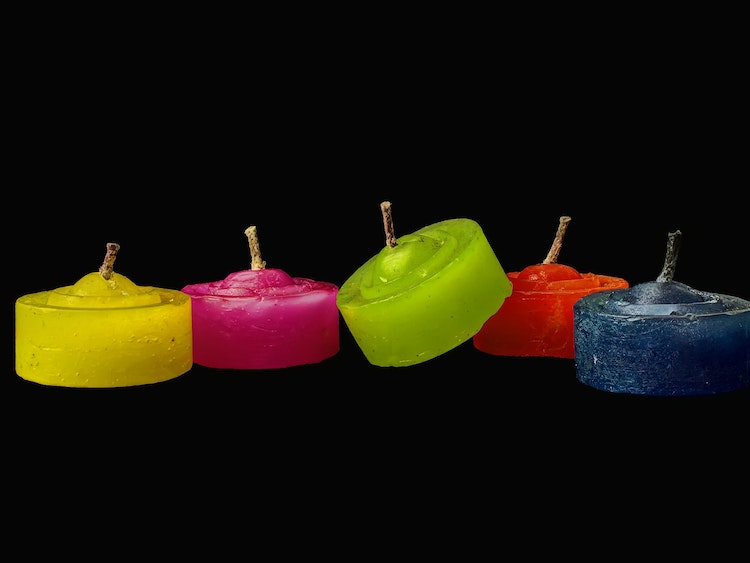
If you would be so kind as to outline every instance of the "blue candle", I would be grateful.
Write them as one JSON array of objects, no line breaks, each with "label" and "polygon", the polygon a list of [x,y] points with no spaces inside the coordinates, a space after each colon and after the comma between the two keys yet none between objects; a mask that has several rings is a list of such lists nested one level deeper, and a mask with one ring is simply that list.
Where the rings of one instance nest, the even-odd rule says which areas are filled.
[{"label": "blue candle", "polygon": [[656,281],[641,283],[625,289],[591,294],[574,303],[574,339],[576,375],[580,382],[603,391],[641,395],[668,396],[708,395],[729,392],[750,386],[750,301],[732,296],[700,291],[673,280],[680,230],[670,234],[667,259],[664,268]]}]

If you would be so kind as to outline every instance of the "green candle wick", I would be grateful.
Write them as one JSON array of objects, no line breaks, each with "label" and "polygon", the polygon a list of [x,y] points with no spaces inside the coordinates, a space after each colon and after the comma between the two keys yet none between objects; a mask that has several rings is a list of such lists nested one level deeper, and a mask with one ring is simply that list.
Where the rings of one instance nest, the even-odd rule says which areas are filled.
[{"label": "green candle wick", "polygon": [[383,221],[387,247],[394,248],[398,244],[396,239],[392,214],[391,205],[390,201],[384,201],[380,204]]},{"label": "green candle wick", "polygon": [[562,247],[563,238],[571,220],[571,216],[561,216],[556,234],[550,249],[546,257],[541,264],[551,264],[556,263]]},{"label": "green candle wick", "polygon": [[119,244],[109,242],[106,246],[106,253],[102,264],[99,269],[99,273],[105,280],[109,280],[112,276],[113,272],[113,265],[120,248]]},{"label": "green candle wick", "polygon": [[261,255],[259,241],[257,234],[257,226],[250,226],[244,231],[248,239],[251,257],[251,270],[261,270],[265,268],[266,262],[262,260]]},{"label": "green candle wick", "polygon": [[667,251],[663,268],[656,280],[658,282],[669,282],[673,281],[676,268],[676,264],[682,235],[681,231],[679,230],[668,233]]}]

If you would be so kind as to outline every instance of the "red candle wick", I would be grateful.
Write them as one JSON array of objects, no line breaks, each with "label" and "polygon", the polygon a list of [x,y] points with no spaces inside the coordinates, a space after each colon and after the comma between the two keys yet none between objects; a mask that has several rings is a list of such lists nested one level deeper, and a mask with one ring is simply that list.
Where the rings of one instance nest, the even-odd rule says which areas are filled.
[{"label": "red candle wick", "polygon": [[561,216],[556,234],[550,249],[546,257],[541,264],[549,264],[556,263],[561,249],[564,236],[571,220],[571,216]]}]

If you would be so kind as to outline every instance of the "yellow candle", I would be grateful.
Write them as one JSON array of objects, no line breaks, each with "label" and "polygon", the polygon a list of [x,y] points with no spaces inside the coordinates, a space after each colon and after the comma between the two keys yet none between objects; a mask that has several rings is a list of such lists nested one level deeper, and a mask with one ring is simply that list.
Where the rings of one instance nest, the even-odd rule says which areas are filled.
[{"label": "yellow candle", "polygon": [[108,243],[106,257],[99,271],[86,274],[73,285],[26,295],[17,299],[15,306],[16,357],[15,362],[17,374],[24,379],[46,385],[70,387],[122,387],[154,383],[172,379],[190,370],[192,366],[192,323],[190,297],[180,291],[137,285],[128,278],[113,271],[112,266],[120,245]]}]

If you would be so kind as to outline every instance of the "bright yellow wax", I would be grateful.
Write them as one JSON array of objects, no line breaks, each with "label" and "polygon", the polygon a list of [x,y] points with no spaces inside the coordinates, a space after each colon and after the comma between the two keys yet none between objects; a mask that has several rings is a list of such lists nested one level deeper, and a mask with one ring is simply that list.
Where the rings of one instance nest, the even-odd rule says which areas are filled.
[{"label": "bright yellow wax", "polygon": [[24,379],[46,385],[73,387],[122,387],[154,383],[172,379],[190,370],[192,366],[192,322],[190,296],[179,291],[136,285],[126,277],[113,272],[108,281],[98,273],[89,273],[74,285],[19,297],[15,305],[16,353],[16,372]]}]

